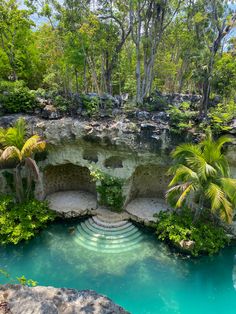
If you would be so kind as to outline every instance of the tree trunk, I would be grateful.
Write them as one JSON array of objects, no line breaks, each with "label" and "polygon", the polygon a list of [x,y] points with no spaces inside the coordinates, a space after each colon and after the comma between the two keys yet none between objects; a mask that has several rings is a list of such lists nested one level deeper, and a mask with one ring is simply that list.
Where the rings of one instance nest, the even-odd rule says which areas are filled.
[{"label": "tree trunk", "polygon": [[141,88],[141,64],[140,49],[139,44],[136,48],[136,59],[137,57],[136,66],[136,101],[139,105],[140,104],[142,103]]},{"label": "tree trunk", "polygon": [[84,58],[84,62],[83,77],[83,88],[85,93],[87,93],[87,65],[86,58]]},{"label": "tree trunk", "polygon": [[203,84],[203,92],[202,105],[200,111],[200,115],[203,115],[205,117],[207,116],[207,112],[209,104],[210,91],[211,89],[210,84],[209,77],[207,76],[204,81]]},{"label": "tree trunk", "polygon": [[21,172],[21,167],[19,165],[15,168],[14,173],[15,189],[17,201],[20,202],[22,202],[24,199],[24,192],[22,179]]},{"label": "tree trunk", "polygon": [[76,93],[78,94],[79,93],[79,89],[78,76],[78,72],[76,68],[75,69],[75,75],[76,89]]}]

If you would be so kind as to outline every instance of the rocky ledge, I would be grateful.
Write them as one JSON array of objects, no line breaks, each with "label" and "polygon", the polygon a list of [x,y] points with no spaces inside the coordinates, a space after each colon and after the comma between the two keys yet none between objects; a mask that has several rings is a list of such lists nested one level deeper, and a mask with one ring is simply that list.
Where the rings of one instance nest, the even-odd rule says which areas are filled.
[{"label": "rocky ledge", "polygon": [[95,292],[96,291],[86,290],[78,291],[74,289],[57,288],[37,286],[38,287],[30,287],[19,285],[4,285],[0,287],[0,314],[75,314],[79,313],[88,314],[130,314],[121,307],[115,304],[108,298]]}]

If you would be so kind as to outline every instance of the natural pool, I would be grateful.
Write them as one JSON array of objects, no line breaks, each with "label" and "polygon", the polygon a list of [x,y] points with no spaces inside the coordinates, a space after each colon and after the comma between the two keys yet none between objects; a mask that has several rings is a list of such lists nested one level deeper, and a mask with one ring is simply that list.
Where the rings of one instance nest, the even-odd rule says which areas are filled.
[{"label": "natural pool", "polygon": [[58,222],[51,225],[34,239],[25,244],[0,249],[1,258],[0,267],[10,272],[12,277],[24,275],[37,281],[41,285],[52,285],[58,287],[67,287],[79,289],[93,289],[108,296],[133,314],[164,314],[170,313],[193,314],[236,314],[236,293],[233,282],[233,271],[236,279],[236,266],[234,266],[234,256],[236,252],[236,247],[229,247],[223,250],[219,255],[212,257],[203,257],[199,259],[183,259],[171,253],[167,247],[161,243],[157,242],[153,236],[146,233],[140,247],[131,251],[117,254],[99,253],[91,251],[79,246],[76,240],[77,234],[68,232],[68,228],[79,223],[75,222]]}]

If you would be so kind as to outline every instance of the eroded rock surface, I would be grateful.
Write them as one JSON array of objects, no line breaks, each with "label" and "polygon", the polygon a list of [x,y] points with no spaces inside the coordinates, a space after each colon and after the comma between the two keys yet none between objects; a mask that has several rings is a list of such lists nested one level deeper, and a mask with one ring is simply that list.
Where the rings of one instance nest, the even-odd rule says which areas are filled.
[{"label": "eroded rock surface", "polygon": [[5,314],[75,314],[79,313],[84,314],[130,314],[121,307],[115,304],[108,298],[95,292],[96,291],[86,290],[78,291],[74,289],[57,288],[37,286],[32,288],[20,285],[4,285],[0,287],[0,313]]}]

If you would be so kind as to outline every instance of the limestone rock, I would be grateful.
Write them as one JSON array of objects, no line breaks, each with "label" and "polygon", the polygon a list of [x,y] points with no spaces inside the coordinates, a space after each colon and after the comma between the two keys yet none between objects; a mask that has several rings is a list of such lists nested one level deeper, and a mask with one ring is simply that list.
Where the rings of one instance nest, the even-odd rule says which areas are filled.
[{"label": "limestone rock", "polygon": [[78,291],[74,289],[47,287],[38,286],[36,287],[30,287],[19,285],[4,285],[0,287],[0,313],[5,314],[9,313],[14,314],[75,314],[79,313],[88,314],[130,314],[121,307],[115,304],[108,298],[95,292],[96,291],[86,290]]},{"label": "limestone rock", "polygon": [[195,242],[191,240],[181,240],[179,243],[180,248],[186,251],[190,251],[194,248],[195,244]]},{"label": "limestone rock", "polygon": [[42,117],[46,119],[58,119],[62,117],[62,116],[58,109],[56,108],[52,105],[47,105],[43,108],[42,113]]}]

